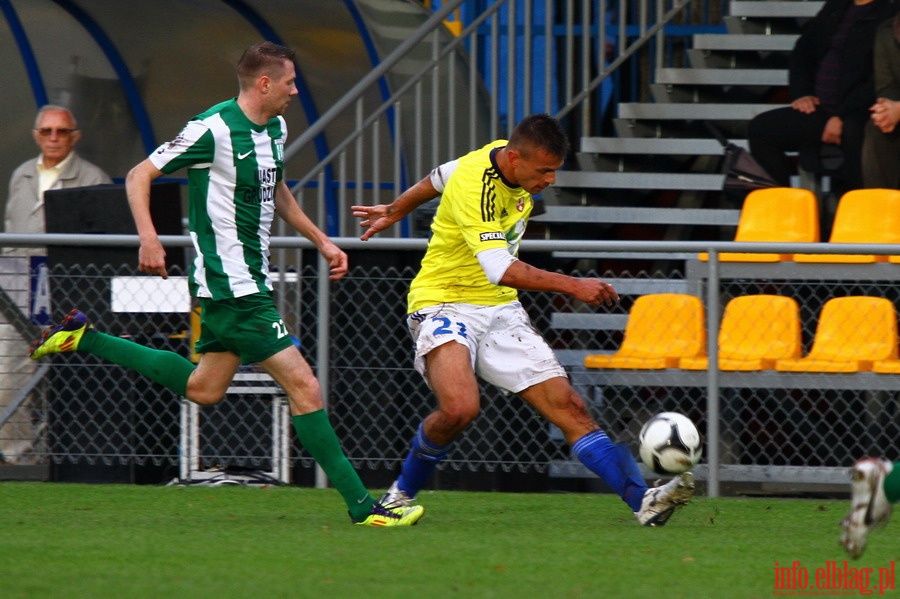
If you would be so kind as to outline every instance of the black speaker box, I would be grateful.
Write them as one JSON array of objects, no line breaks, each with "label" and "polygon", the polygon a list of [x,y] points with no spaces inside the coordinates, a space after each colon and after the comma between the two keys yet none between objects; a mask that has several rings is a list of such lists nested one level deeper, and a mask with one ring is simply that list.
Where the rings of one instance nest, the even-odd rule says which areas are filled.
[{"label": "black speaker box", "polygon": [[[109,184],[46,191],[44,196],[46,232],[51,233],[90,234],[113,234],[136,235],[137,231],[129,207],[124,184]],[[117,268],[124,264],[137,265],[137,246],[121,248],[100,246],[48,246],[48,262],[51,269],[55,264],[85,266],[92,264],[98,267],[109,265]],[[162,235],[179,235],[183,233],[182,226],[180,185],[176,182],[158,182],[151,185],[151,214],[158,233]],[[167,266],[177,265],[184,268],[184,248],[167,248]]]}]

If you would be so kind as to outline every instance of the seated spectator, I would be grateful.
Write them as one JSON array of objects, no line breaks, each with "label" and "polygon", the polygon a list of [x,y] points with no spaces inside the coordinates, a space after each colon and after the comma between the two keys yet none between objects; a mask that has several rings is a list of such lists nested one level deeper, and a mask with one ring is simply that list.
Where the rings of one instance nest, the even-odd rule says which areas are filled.
[{"label": "seated spectator", "polygon": [[[44,192],[49,189],[60,189],[112,183],[111,179],[103,170],[79,156],[73,149],[82,136],[74,115],[69,109],[54,105],[46,105],[38,111],[32,133],[41,155],[27,161],[15,169],[11,177],[5,215],[5,231],[9,233],[45,233],[44,204]],[[46,249],[41,247],[6,248],[7,255],[46,255]]]},{"label": "seated spectator", "polygon": [[896,127],[900,119],[900,14],[882,23],[875,36],[874,62],[874,74],[876,101],[870,108],[871,116],[866,126],[862,158],[863,183],[866,188],[877,188],[900,189],[900,128]]},{"label": "seated spectator", "polygon": [[[789,75],[790,106],[765,112],[754,117],[749,124],[748,136],[751,153],[765,170],[782,186],[790,185],[791,166],[785,152],[798,151],[801,169],[821,173],[822,157],[829,155],[832,162],[831,186],[836,198],[846,191],[862,187],[861,155],[864,129],[869,117],[869,108],[875,100],[873,77],[873,41],[877,27],[897,12],[897,0],[827,0],[820,12],[805,25],[790,56]],[[834,160],[833,155],[839,149],[843,159]]]}]

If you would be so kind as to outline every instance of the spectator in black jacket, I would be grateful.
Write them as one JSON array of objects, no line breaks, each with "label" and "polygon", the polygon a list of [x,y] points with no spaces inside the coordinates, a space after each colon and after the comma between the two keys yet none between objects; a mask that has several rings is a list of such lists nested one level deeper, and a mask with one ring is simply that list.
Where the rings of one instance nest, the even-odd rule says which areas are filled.
[{"label": "spectator in black jacket", "polygon": [[751,153],[779,185],[789,186],[791,167],[786,152],[798,151],[801,169],[821,173],[823,150],[838,153],[839,158],[832,174],[832,190],[837,197],[846,191],[862,187],[861,155],[864,129],[869,117],[869,108],[875,101],[873,77],[873,43],[878,26],[897,12],[898,0],[827,0],[820,12],[805,25],[790,56],[789,85],[791,106],[760,113],[750,121],[748,135]]},{"label": "spectator in black jacket", "polygon": [[881,23],[875,38],[874,73],[876,100],[870,109],[871,117],[866,126],[862,158],[863,182],[866,188],[877,188],[900,189],[900,127],[897,126],[900,121],[900,15]]}]

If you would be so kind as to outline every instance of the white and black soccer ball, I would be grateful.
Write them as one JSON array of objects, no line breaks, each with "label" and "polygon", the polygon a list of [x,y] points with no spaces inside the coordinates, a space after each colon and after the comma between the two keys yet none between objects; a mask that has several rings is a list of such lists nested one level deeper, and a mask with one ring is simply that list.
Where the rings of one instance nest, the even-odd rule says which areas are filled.
[{"label": "white and black soccer ball", "polygon": [[665,475],[675,475],[688,471],[699,462],[702,454],[702,442],[697,426],[687,417],[677,412],[663,412],[652,417],[643,426],[639,435],[639,453],[644,464],[658,474]]}]

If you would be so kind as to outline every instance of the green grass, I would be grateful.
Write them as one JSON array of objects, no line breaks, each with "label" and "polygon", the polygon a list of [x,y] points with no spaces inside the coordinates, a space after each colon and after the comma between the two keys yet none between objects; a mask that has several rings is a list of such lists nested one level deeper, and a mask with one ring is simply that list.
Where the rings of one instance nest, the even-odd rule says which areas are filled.
[{"label": "green grass", "polygon": [[[662,529],[641,528],[625,505],[614,496],[591,494],[520,494],[430,491],[420,497],[428,512],[418,527],[407,529],[375,529],[351,526],[336,491],[292,487],[270,488],[167,487],[0,482],[0,598],[222,598],[241,597],[341,599],[345,597],[447,598],[584,598],[589,597],[744,598],[773,596],[775,561],[786,567],[797,560],[812,574],[832,560],[843,566],[844,555],[837,545],[838,523],[848,506],[844,501],[768,499],[697,498]],[[898,554],[896,539],[890,529],[874,534],[868,552],[853,567],[888,567]]]}]

